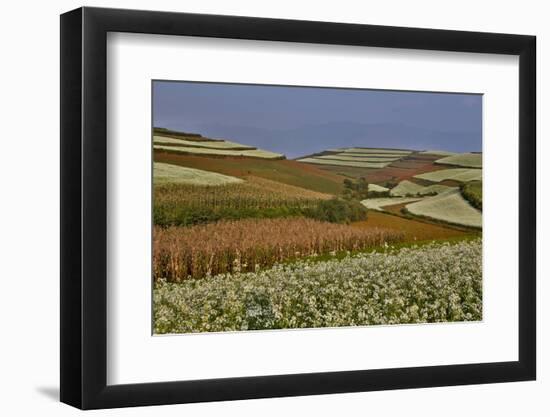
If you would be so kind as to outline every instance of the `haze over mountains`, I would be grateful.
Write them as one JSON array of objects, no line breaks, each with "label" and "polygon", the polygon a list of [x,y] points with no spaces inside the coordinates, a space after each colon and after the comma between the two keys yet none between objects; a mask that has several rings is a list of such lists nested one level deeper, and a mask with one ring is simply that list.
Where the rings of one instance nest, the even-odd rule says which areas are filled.
[{"label": "haze over mountains", "polygon": [[330,148],[340,147],[344,142],[346,146],[400,148],[421,150],[432,149],[440,149],[455,152],[472,152],[481,151],[481,131],[440,131],[400,124],[383,123],[377,124],[367,124],[352,122],[329,122],[289,129],[274,129],[249,126],[216,123],[200,124],[191,124],[181,121],[162,126],[171,129],[199,133],[206,136],[234,140],[244,144],[267,150],[285,154],[290,159],[323,151]]}]

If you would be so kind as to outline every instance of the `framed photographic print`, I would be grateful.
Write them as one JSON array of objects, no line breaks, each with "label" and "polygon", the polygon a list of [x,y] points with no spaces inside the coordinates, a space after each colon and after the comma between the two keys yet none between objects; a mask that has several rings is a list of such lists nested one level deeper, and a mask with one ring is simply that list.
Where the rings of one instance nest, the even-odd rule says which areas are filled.
[{"label": "framed photographic print", "polygon": [[536,238],[535,151],[535,37],[528,36],[227,16],[89,8],[82,8],[61,15],[61,401],[85,409],[533,380],[536,374],[535,259]]}]

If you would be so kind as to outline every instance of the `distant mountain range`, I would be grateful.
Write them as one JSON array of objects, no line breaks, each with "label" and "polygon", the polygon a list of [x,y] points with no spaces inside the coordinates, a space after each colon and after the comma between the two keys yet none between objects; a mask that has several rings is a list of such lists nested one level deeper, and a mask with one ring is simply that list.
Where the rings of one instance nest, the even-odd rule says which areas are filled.
[{"label": "distant mountain range", "polygon": [[192,131],[210,137],[228,139],[267,150],[285,154],[287,158],[291,159],[337,147],[374,147],[401,148],[421,150],[434,149],[458,152],[481,151],[481,136],[478,132],[456,131],[438,131],[396,124],[366,124],[347,122],[333,122],[290,129],[271,129],[245,126],[214,124],[202,124],[193,126],[174,124],[166,127],[177,130]]}]

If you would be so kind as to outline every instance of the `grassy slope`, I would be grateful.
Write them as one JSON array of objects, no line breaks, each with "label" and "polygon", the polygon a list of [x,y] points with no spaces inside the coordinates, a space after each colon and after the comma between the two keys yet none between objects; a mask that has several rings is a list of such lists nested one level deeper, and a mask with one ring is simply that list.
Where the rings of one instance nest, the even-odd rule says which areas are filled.
[{"label": "grassy slope", "polygon": [[239,177],[256,176],[315,191],[336,195],[342,194],[343,188],[343,181],[345,177],[332,172],[320,169],[314,166],[290,160],[263,160],[248,158],[231,157],[219,158],[171,154],[159,152],[155,152],[154,159],[158,162],[162,162],[220,173],[227,175]]}]

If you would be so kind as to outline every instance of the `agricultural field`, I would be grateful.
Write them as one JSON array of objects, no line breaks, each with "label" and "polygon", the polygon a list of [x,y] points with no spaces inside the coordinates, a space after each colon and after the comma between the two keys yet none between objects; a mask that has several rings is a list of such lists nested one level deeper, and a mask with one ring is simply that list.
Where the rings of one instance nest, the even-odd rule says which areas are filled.
[{"label": "agricultural field", "polygon": [[453,155],[440,159],[436,160],[435,163],[445,165],[449,165],[462,167],[473,168],[482,168],[482,153],[463,153]]},{"label": "agricultural field", "polygon": [[171,137],[161,136],[154,136],[153,141],[154,145],[180,146],[189,147],[195,147],[216,149],[237,150],[253,150],[257,148],[249,146],[244,145],[234,142],[222,140],[216,141],[211,140],[207,141],[203,141],[180,139],[175,138]]},{"label": "agricultural field", "polygon": [[176,183],[196,185],[215,186],[220,185],[241,183],[243,180],[238,178],[202,170],[157,162],[155,162],[153,169],[154,181],[156,185],[172,183]]},{"label": "agricultural field", "polygon": [[371,192],[379,192],[377,193],[385,192],[389,192],[389,188],[384,187],[376,184],[371,183],[369,184],[368,185],[368,191]]},{"label": "agricultural field", "polygon": [[215,157],[192,155],[177,154],[155,151],[154,156],[155,161],[213,172],[240,178],[245,178],[251,176],[265,179],[314,191],[335,195],[340,195],[343,190],[343,181],[346,177],[330,171],[321,169],[317,166],[302,163],[292,160],[267,160],[255,158],[235,157]]},{"label": "agricultural field", "polygon": [[280,263],[259,272],[238,272],[231,274],[221,274],[199,280],[186,280],[180,283],[172,283],[162,279],[157,281],[153,290],[154,306],[154,331],[158,334],[323,327],[381,325],[408,323],[430,323],[454,321],[482,321],[482,247],[480,239],[455,243],[434,243],[422,246],[358,254],[322,261],[306,259],[291,263]]},{"label": "agricultural field", "polygon": [[390,190],[390,196],[402,197],[418,195],[422,191],[424,187],[422,186],[407,180],[403,180],[395,187]]},{"label": "agricultural field", "polygon": [[421,200],[421,197],[390,197],[386,198],[372,198],[366,199],[361,202],[366,208],[371,210],[386,211],[383,209],[387,206],[390,206],[400,204],[408,203]]},{"label": "agricultural field", "polygon": [[257,149],[249,150],[240,150],[224,149],[206,148],[186,146],[175,146],[159,145],[155,144],[153,149],[158,150],[186,154],[196,155],[219,156],[239,156],[264,159],[283,159],[284,155],[277,153]]},{"label": "agricultural field", "polygon": [[[155,90],[154,106],[164,98],[163,105],[153,109],[154,126],[183,126],[183,131],[153,126],[151,140],[153,157],[152,236],[153,327],[156,334],[449,322],[482,320],[482,153],[471,152],[482,148],[477,135],[458,116],[447,129],[435,129],[444,121],[433,121],[434,110],[442,106],[439,94],[428,114],[423,99],[408,117],[420,126],[408,126],[398,110],[404,101],[398,99],[386,114],[391,122],[370,122],[363,116],[368,105],[336,115],[341,107],[332,105],[329,112],[321,112],[307,100],[299,105],[298,92],[334,98],[345,90],[270,86],[180,82],[170,87],[169,81],[153,81],[162,86]],[[386,105],[377,96],[386,93],[353,90],[354,100],[371,93],[376,107]],[[274,92],[289,94],[286,100],[270,95]],[[391,92],[388,100],[401,93]],[[478,98],[469,96],[470,105]],[[453,94],[448,100],[461,98]],[[446,150],[463,149],[461,153]]]},{"label": "agricultural field", "polygon": [[464,168],[452,168],[421,174],[415,175],[414,178],[427,180],[433,182],[440,182],[446,180],[452,180],[460,182],[466,182],[478,180],[482,180],[482,169]]},{"label": "agricultural field", "polygon": [[303,215],[306,211],[315,209],[319,204],[319,200],[329,200],[333,196],[258,177],[250,176],[238,183],[227,183],[222,186],[205,186],[201,184],[165,183],[155,184],[154,193],[154,208],[153,212],[155,223],[162,226],[177,225],[191,225],[212,222],[224,219],[256,218],[261,217],[270,218],[294,215]]},{"label": "agricultural field", "polygon": [[414,215],[442,221],[462,226],[482,228],[482,216],[480,211],[470,205],[462,196],[460,190],[451,190],[433,197],[426,198],[421,201],[416,202],[406,205],[406,210]]},{"label": "agricultural field", "polygon": [[382,168],[388,165],[390,162],[369,162],[355,161],[332,160],[316,158],[304,158],[297,160],[300,162],[313,164],[328,165],[349,167],[370,168]]},{"label": "agricultural field", "polygon": [[174,282],[226,273],[256,271],[274,264],[302,257],[323,255],[333,252],[356,251],[402,240],[402,232],[375,228],[361,228],[302,218],[251,220],[221,221],[217,223],[183,228],[176,227],[155,229],[153,262],[155,278]]}]

